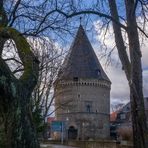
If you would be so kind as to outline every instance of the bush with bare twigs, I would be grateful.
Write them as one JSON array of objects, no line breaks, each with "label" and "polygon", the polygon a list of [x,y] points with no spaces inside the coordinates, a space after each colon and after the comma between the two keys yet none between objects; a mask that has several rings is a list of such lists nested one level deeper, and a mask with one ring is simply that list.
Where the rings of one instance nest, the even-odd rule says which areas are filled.
[{"label": "bush with bare twigs", "polygon": [[120,127],[117,129],[117,133],[119,137],[119,139],[130,141],[133,140],[133,136],[132,132],[133,134],[132,129],[131,127],[127,127],[123,126],[124,127]]}]

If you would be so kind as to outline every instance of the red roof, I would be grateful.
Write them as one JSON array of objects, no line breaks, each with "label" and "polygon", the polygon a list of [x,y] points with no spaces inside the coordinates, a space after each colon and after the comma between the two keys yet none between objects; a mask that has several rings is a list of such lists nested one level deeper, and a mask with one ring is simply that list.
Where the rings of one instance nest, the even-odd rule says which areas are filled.
[{"label": "red roof", "polygon": [[48,117],[47,119],[47,123],[50,123],[55,120],[55,117]]},{"label": "red roof", "polygon": [[116,110],[114,113],[113,111],[110,115],[110,121],[112,121],[112,122],[116,120],[117,116],[117,112],[118,113]]}]

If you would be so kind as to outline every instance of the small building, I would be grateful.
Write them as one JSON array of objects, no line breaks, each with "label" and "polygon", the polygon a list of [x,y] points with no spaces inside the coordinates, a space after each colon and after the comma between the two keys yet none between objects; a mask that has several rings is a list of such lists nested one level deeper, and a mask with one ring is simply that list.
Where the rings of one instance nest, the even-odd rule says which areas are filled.
[{"label": "small building", "polygon": [[[129,136],[131,139],[132,137],[132,123],[131,110],[131,106],[130,102],[129,102],[120,109],[119,110],[112,113],[111,113],[110,117],[111,129],[110,127],[111,133],[111,137],[116,138],[116,136],[121,137],[123,138],[122,134],[126,135],[127,138]],[[146,97],[144,98],[145,112],[147,120],[147,126],[148,124],[148,97]]]},{"label": "small building", "polygon": [[60,121],[65,121],[67,130],[68,138],[73,139],[82,139],[82,140],[91,138],[95,139],[102,138],[109,138],[110,134],[110,120],[109,122],[110,114],[110,95],[111,83],[109,79],[105,73],[92,47],[84,30],[82,26],[80,25],[76,36],[68,54],[66,57],[62,67],[59,72],[58,77],[54,84],[55,100],[55,108],[57,108],[56,113],[56,119]]},{"label": "small building", "polygon": [[[115,120],[113,121],[116,123],[122,125],[131,125],[132,124],[131,111],[131,106],[130,102],[128,103],[122,107],[119,111],[116,111],[116,116]],[[147,120],[148,118],[148,97],[145,97],[144,100],[145,112]],[[113,118],[113,114],[115,114],[115,113],[112,113],[111,117]]]}]

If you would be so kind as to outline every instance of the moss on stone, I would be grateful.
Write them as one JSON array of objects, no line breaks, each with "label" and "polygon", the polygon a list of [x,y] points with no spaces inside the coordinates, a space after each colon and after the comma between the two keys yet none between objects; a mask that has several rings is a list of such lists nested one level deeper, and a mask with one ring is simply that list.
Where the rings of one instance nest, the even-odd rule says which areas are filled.
[{"label": "moss on stone", "polygon": [[2,75],[0,78],[0,83],[4,85],[6,82],[7,77],[6,79],[6,77]]},{"label": "moss on stone", "polygon": [[30,46],[25,37],[20,34],[20,32],[13,28],[7,27],[8,28],[0,26],[0,33],[1,33],[5,36],[7,36],[7,38],[10,38],[15,42],[18,52],[20,58],[23,63],[24,68],[24,72],[21,78],[21,79],[25,81],[25,80],[29,78],[29,77],[33,72],[33,61],[35,57],[34,56],[30,48]]},{"label": "moss on stone", "polygon": [[12,82],[10,83],[12,84],[10,84],[13,97],[16,97],[16,92],[17,92],[15,84]]}]

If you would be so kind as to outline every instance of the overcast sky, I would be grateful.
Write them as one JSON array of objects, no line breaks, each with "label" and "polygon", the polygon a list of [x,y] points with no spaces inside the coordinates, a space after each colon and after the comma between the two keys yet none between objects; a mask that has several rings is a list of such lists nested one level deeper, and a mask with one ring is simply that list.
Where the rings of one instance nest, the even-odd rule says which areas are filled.
[{"label": "overcast sky", "polygon": [[[116,48],[112,53],[111,58],[111,63],[107,66],[105,66],[106,59],[100,59],[100,61],[105,71],[110,79],[112,83],[111,88],[111,104],[121,103],[125,103],[129,101],[129,89],[127,81],[123,70],[122,69],[118,56]],[[142,53],[142,58],[143,76],[143,88],[144,96],[147,97],[148,97],[148,40],[144,41],[144,43],[146,44],[141,47]],[[111,27],[109,28],[110,32],[111,33],[107,33],[105,42],[109,50],[110,47],[110,49],[115,45],[114,40],[113,32]],[[103,43],[103,31],[99,29],[100,22],[95,22],[94,25],[95,29],[97,33],[96,40],[100,42],[100,44]],[[95,43],[93,46],[95,50],[95,51],[98,55],[103,52],[96,48],[96,47]]]},{"label": "overcast sky", "polygon": [[[129,90],[128,83],[123,70],[119,59],[118,54],[116,49],[112,52],[111,57],[111,63],[109,63],[106,67],[106,61],[107,59],[105,55],[104,58],[101,58],[104,53],[104,50],[100,48],[102,46],[100,46],[103,42],[103,32],[100,30],[98,22],[94,22],[95,34],[92,38],[92,32],[91,35],[87,32],[85,27],[83,26],[90,41],[93,47],[104,70],[111,81],[112,82],[111,89],[111,112],[113,107],[118,104],[127,104],[125,103],[129,102]],[[143,43],[146,44],[142,46],[142,58],[143,76],[143,86],[144,96],[147,97],[148,97],[148,54],[148,40],[147,40]],[[115,47],[113,32],[112,28],[110,28],[109,33],[106,33],[106,38],[105,42],[107,46],[107,50],[106,53],[108,54],[110,50],[114,45]],[[66,48],[67,52],[69,49],[71,44],[74,39],[75,36],[73,36],[73,40],[72,38],[68,43],[68,44],[64,49]],[[55,114],[51,115],[54,116],[54,115]],[[76,34],[77,30],[75,33]]]}]

